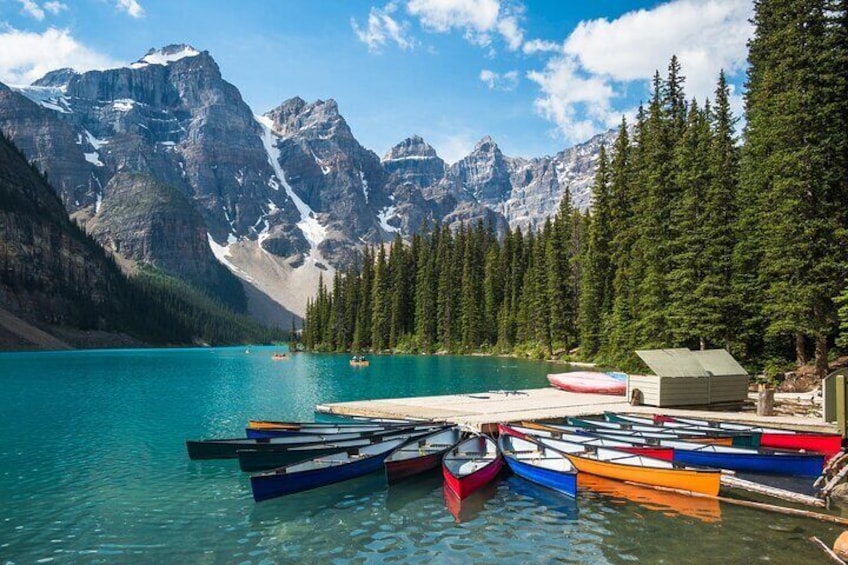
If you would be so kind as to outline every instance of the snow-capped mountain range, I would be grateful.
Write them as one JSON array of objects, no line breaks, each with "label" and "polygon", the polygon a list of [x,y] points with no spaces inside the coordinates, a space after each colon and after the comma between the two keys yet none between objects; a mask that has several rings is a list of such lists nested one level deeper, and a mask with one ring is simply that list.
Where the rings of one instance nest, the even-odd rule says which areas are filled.
[{"label": "snow-capped mountain range", "polygon": [[413,135],[390,149],[382,159],[358,143],[334,100],[307,102],[295,96],[262,115],[254,115],[235,86],[225,81],[210,54],[183,44],[154,49],[127,67],[81,73],[61,68],[26,86],[0,86],[0,128],[45,172],[72,216],[126,264],[149,263],[203,286],[214,286],[218,260],[245,282],[254,311],[269,322],[268,304],[276,303],[301,315],[307,298],[314,292],[318,274],[351,263],[361,246],[415,233],[425,221],[455,224],[483,219],[499,228],[534,229],[556,210],[567,186],[577,206],[587,208],[598,147],[613,142],[610,131],[551,157],[525,159],[506,157],[490,137],[483,138],[469,155],[453,165],[446,164],[422,138]]}]

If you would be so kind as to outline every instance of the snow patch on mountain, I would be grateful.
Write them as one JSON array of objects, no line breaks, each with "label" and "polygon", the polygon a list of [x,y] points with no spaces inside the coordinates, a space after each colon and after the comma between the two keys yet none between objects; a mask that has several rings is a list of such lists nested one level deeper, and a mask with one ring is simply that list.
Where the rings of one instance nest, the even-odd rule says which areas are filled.
[{"label": "snow patch on mountain", "polygon": [[272,121],[264,116],[254,116],[262,128],[261,139],[271,165],[278,180],[294,203],[302,219],[296,224],[311,246],[311,254],[314,258],[319,254],[317,249],[319,244],[325,240],[327,236],[326,228],[320,224],[311,208],[297,195],[287,181],[283,170],[279,162],[279,150],[276,145],[276,135],[272,130]]},{"label": "snow patch on mountain", "polygon": [[230,246],[236,241],[228,241],[228,245],[219,245],[207,231],[207,239],[211,250],[216,259],[241,278],[249,282],[255,282],[254,280],[247,272],[240,268],[230,261]]},{"label": "snow patch on mountain", "polygon": [[396,216],[396,206],[388,206],[379,212],[377,217],[381,227],[385,232],[390,233],[396,233],[400,231],[400,229],[389,224],[388,220]]},{"label": "snow patch on mountain", "polygon": [[145,67],[149,65],[164,65],[189,57],[193,57],[201,54],[200,52],[188,45],[180,45],[178,46],[170,46],[160,49],[152,49],[143,57],[138,61],[130,65],[130,68],[137,69]]},{"label": "snow patch on mountain", "polygon": [[66,87],[35,86],[10,86],[11,89],[21,94],[41,107],[62,113],[68,114],[73,112],[68,99],[64,96]]},{"label": "snow patch on mountain", "polygon": [[363,171],[359,170],[358,172],[362,187],[364,198],[366,204],[368,203],[369,195],[369,187]]}]

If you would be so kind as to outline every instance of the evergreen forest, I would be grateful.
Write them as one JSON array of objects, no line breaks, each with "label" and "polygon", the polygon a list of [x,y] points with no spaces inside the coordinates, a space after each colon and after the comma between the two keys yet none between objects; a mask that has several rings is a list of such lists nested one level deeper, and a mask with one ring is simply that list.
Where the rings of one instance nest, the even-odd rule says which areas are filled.
[{"label": "evergreen forest", "polygon": [[732,90],[721,72],[711,100],[687,99],[685,75],[677,58],[672,56],[665,73],[655,73],[650,99],[640,107],[631,123],[623,118],[614,144],[599,153],[590,213],[576,211],[566,191],[557,214],[534,233],[508,230],[500,235],[481,223],[453,230],[433,224],[405,243],[398,236],[391,245],[366,249],[358,265],[323,282],[308,307],[301,339],[305,348],[324,351],[485,352],[580,359],[632,370],[637,369],[636,349],[676,347],[704,348],[725,347],[752,368],[813,361],[820,376],[838,347],[848,347],[848,18],[847,0],[757,0],[754,15],[755,33],[749,43],[744,126],[731,110]]}]

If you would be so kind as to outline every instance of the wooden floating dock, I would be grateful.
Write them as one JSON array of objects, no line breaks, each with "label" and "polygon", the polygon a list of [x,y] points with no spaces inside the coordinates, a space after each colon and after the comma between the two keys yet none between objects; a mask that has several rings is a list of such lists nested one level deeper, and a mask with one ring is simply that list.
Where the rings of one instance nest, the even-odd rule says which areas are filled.
[{"label": "wooden floating dock", "polygon": [[551,387],[513,391],[493,391],[465,394],[368,400],[333,403],[316,406],[316,412],[346,416],[378,418],[402,418],[441,421],[464,425],[483,431],[490,431],[500,422],[508,422],[599,415],[606,411],[635,413],[649,415],[657,414],[731,421],[756,425],[777,426],[804,431],[835,433],[836,428],[816,418],[793,416],[758,416],[754,413],[713,411],[630,405],[623,396],[573,393]]}]

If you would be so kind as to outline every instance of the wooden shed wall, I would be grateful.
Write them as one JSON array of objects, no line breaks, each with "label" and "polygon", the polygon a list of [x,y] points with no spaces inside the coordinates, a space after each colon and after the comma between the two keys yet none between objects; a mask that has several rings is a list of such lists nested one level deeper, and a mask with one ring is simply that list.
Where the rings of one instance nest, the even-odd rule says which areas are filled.
[{"label": "wooden shed wall", "polygon": [[713,403],[732,402],[743,401],[747,399],[748,389],[748,375],[729,375],[713,376],[709,379],[710,387],[709,402]]},{"label": "wooden shed wall", "polygon": [[747,397],[747,390],[748,380],[746,376],[692,377],[662,377],[654,375],[629,375],[627,398],[631,397],[633,389],[638,389],[642,392],[644,405],[659,406],[705,405],[715,403],[741,401]]}]

